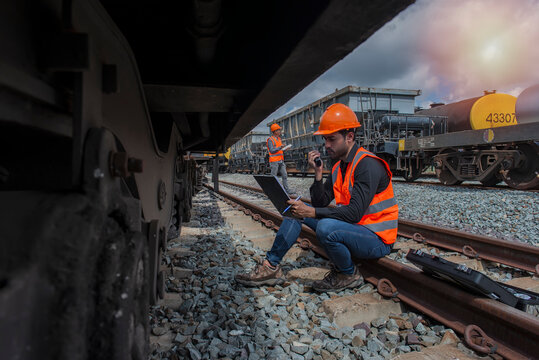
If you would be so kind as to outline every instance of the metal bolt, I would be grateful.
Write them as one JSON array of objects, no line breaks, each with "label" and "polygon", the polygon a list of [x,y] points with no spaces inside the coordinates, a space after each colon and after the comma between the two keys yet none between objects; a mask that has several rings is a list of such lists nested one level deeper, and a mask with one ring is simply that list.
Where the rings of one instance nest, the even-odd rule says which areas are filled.
[{"label": "metal bolt", "polygon": [[104,174],[105,175],[101,170],[100,168],[96,168],[93,173],[94,178],[98,179],[100,178],[104,178]]}]

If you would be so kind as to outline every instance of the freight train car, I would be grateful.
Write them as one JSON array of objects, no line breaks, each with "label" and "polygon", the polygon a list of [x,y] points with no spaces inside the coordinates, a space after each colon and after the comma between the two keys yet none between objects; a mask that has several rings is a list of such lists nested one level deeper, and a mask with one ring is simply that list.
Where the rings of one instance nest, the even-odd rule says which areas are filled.
[{"label": "freight train car", "polygon": [[348,0],[297,2],[282,1],[210,0],[176,1],[88,0],[4,0],[0,2],[0,256],[0,358],[5,359],[145,359],[148,346],[148,309],[164,293],[165,279],[160,264],[169,237],[178,235],[182,221],[188,220],[197,177],[196,165],[186,152],[221,152],[239,139],[265,117],[351,51],[413,1],[390,0],[376,5]]},{"label": "freight train car", "polygon": [[[337,102],[351,106],[362,125],[356,133],[356,139],[360,145],[387,161],[393,173],[411,181],[416,180],[427,166],[434,166],[439,180],[445,184],[452,185],[467,180],[479,181],[488,186],[504,181],[510,186],[517,189],[533,189],[539,186],[538,130],[539,113],[537,109],[539,85],[525,90],[518,98],[505,94],[488,93],[483,96],[465,100],[452,104],[436,106],[431,109],[414,112],[414,98],[421,93],[417,90],[402,90],[363,88],[349,86],[269,123],[278,123],[283,130],[283,143],[293,145],[285,154],[285,161],[291,173],[308,174],[307,153],[313,149],[319,149],[327,167],[331,164],[324,150],[322,137],[312,135],[317,128],[321,114],[330,105]],[[520,109],[520,114],[515,112],[515,105]],[[521,115],[522,123],[517,121]]]},{"label": "freight train car", "polygon": [[265,133],[252,131],[246,135],[232,146],[228,170],[231,172],[244,172],[258,174],[262,174],[269,170],[267,150],[266,141],[269,135]]},{"label": "freight train car", "polygon": [[[385,89],[364,87],[348,86],[329,95],[269,123],[268,127],[275,123],[280,125],[282,129],[282,139],[285,144],[291,144],[292,148],[285,152],[285,162],[292,173],[297,172],[303,174],[309,173],[307,155],[310,150],[316,149],[320,151],[324,160],[329,159],[323,146],[324,142],[323,137],[312,135],[318,128],[321,115],[331,104],[340,103],[347,105],[355,112],[362,125],[356,134],[359,142],[371,151],[382,154],[388,151],[394,154],[398,146],[397,142],[392,148],[387,148],[382,144],[376,142],[380,119],[385,115],[392,114],[396,115],[413,114],[416,96],[420,95],[420,90]],[[331,161],[324,161],[327,171]],[[412,123],[408,131],[412,131]]]},{"label": "freight train car", "polygon": [[[420,157],[430,159],[438,177],[442,183],[452,185],[467,180],[481,181],[485,185],[493,185],[503,181],[515,189],[534,189],[539,187],[539,122],[533,122],[533,112],[527,108],[521,124],[515,110],[518,99],[508,94],[487,93],[483,96],[416,112],[425,116],[443,115],[448,117],[448,130],[446,134],[415,139],[410,138],[401,140],[401,151],[413,158]],[[536,104],[539,100],[536,92],[526,90],[519,96],[521,105]]]}]

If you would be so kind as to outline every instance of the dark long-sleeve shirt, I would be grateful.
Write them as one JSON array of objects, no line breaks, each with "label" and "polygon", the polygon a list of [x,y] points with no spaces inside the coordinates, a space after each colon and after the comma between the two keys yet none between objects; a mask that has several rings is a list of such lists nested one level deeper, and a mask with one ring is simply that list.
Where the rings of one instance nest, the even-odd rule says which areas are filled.
[{"label": "dark long-sleeve shirt", "polygon": [[[382,162],[376,159],[369,157],[365,157],[357,164],[354,174],[354,184],[349,205],[332,208],[327,207],[334,198],[333,187],[333,183],[331,173],[327,176],[325,182],[315,180],[310,189],[311,198],[312,204],[315,208],[317,218],[332,218],[350,223],[356,223],[360,221],[369,205],[375,195],[385,190],[389,184],[390,179]],[[346,160],[341,162],[340,169],[343,179],[348,165],[351,165],[358,148],[357,143],[351,150]]]}]

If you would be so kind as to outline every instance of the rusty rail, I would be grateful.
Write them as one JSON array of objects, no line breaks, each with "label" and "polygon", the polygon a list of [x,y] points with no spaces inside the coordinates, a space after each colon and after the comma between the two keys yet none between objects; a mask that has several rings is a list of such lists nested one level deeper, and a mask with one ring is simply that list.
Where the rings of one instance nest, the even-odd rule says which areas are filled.
[{"label": "rusty rail", "polygon": [[[419,242],[461,253],[469,257],[478,258],[503,264],[534,273],[539,275],[539,247],[529,245],[521,243],[507,241],[490,237],[468,233],[421,223],[409,220],[399,219],[398,230],[398,235],[404,237],[412,239]],[[221,181],[224,184],[239,187],[252,191],[262,193],[261,189],[258,188]],[[311,200],[303,198],[306,203]]]},{"label": "rusty rail", "polygon": [[[468,345],[478,351],[489,353],[495,353],[508,359],[525,359],[534,358],[539,352],[539,320],[531,315],[515,309],[494,300],[476,296],[466,292],[457,287],[426,275],[417,270],[387,258],[358,262],[365,280],[377,286],[381,294],[398,299],[463,335]],[[219,190],[218,194],[240,204],[252,214],[278,224],[282,224],[283,218],[279,215]],[[327,257],[318,243],[316,235],[310,228],[303,226],[298,242],[308,242],[308,247],[322,255]],[[208,189],[213,190],[211,186],[205,185]]]},{"label": "rusty rail", "polygon": [[507,241],[490,237],[462,232],[460,231],[424,224],[413,221],[399,219],[398,234],[401,236],[413,239],[427,244],[462,253],[468,257],[479,258],[500,263],[535,273],[539,270],[539,248],[534,246],[521,243]]}]

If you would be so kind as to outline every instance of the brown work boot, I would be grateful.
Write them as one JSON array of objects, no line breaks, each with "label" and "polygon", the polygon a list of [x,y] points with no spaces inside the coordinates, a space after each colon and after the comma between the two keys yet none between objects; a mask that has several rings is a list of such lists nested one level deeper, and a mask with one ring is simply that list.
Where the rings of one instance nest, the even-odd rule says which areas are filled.
[{"label": "brown work boot", "polygon": [[251,272],[243,274],[237,274],[234,279],[239,283],[246,286],[274,285],[281,284],[285,281],[282,270],[278,265],[273,268],[268,261],[269,260],[265,260],[258,264]]},{"label": "brown work boot", "polygon": [[347,288],[353,288],[358,286],[363,283],[363,279],[356,266],[353,274],[344,274],[339,272],[333,267],[325,276],[323,280],[315,281],[312,286],[315,291],[322,292],[328,292],[332,291],[335,292],[340,291]]}]

